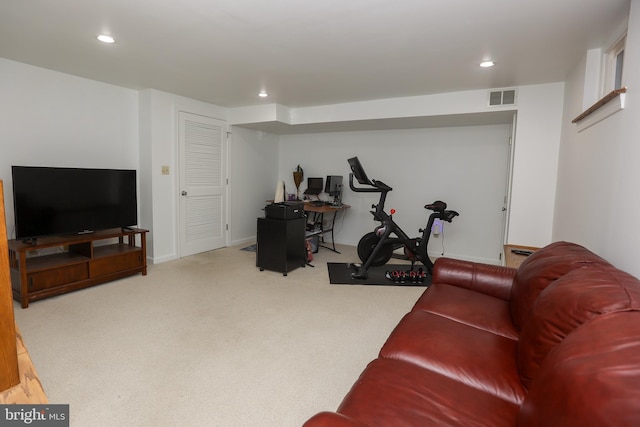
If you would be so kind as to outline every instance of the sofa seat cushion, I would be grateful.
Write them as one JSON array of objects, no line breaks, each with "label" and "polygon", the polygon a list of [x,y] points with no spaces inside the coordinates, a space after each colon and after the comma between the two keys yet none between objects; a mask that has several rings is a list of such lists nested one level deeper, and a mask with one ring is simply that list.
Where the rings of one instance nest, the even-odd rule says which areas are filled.
[{"label": "sofa seat cushion", "polygon": [[518,365],[523,384],[528,387],[535,377],[540,366],[549,353],[576,329],[593,318],[610,313],[636,310],[640,310],[640,282],[634,277],[611,266],[590,265],[575,269],[554,282],[545,289],[534,303],[529,322],[523,327],[518,352]]},{"label": "sofa seat cushion", "polygon": [[421,310],[436,314],[476,328],[494,333],[513,340],[518,340],[518,334],[511,319],[509,302],[502,299],[448,284],[437,283],[431,285],[419,299],[414,306],[414,310]]},{"label": "sofa seat cushion", "polygon": [[521,384],[517,369],[516,359],[518,342],[429,312],[417,310],[407,314],[396,327],[380,351],[380,357],[402,360],[432,371],[487,393],[516,404],[521,403],[526,395]]},{"label": "sofa seat cushion", "polygon": [[535,426],[609,426],[622,427],[640,426],[640,311],[629,311],[598,316],[578,328],[551,352],[541,366],[538,375],[531,385],[528,395],[523,404],[517,425],[522,427]]},{"label": "sofa seat cushion", "polygon": [[513,322],[517,329],[521,330],[527,322],[533,304],[541,292],[554,281],[573,270],[588,265],[611,265],[604,260],[580,245],[567,242],[555,242],[535,252],[524,260],[516,273],[511,290],[511,313]]},{"label": "sofa seat cushion", "polygon": [[338,409],[339,413],[372,427],[383,426],[423,427],[428,426],[514,426],[519,409],[518,405],[511,403],[432,371],[423,369],[415,365],[401,361],[389,359],[377,359],[370,363],[347,395]]}]

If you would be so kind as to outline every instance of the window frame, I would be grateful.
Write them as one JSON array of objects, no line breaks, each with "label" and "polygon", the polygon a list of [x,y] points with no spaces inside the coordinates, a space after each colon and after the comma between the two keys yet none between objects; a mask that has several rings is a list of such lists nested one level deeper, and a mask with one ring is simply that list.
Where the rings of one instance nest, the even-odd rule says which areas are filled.
[{"label": "window frame", "polygon": [[618,90],[624,87],[624,57],[626,42],[626,32],[608,49],[605,55],[605,68],[602,95]]}]

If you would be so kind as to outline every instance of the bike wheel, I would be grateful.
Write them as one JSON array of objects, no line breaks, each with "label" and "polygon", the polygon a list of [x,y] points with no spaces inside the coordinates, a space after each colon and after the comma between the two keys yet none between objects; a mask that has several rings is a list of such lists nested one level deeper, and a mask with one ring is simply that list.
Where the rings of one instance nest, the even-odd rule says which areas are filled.
[{"label": "bike wheel", "polygon": [[[360,240],[357,247],[357,252],[360,259],[365,264],[381,239],[377,236],[375,232],[371,232],[364,235]],[[371,262],[370,266],[380,266],[386,264],[391,258],[393,251],[392,245],[388,244],[384,244]]]}]

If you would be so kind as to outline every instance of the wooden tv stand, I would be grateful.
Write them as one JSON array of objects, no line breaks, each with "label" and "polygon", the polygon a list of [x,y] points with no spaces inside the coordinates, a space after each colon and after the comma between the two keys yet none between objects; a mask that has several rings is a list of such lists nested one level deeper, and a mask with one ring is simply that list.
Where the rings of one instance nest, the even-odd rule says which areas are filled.
[{"label": "wooden tv stand", "polygon": [[[122,229],[118,228],[86,234],[38,238],[33,244],[17,240],[9,240],[8,245],[12,289],[14,299],[21,303],[22,308],[28,308],[29,302],[73,291],[139,273],[147,275],[146,248],[146,234],[149,230],[139,229]],[[49,248],[58,248],[61,252],[38,255],[36,251]],[[136,236],[140,236],[140,246],[136,246]]]}]

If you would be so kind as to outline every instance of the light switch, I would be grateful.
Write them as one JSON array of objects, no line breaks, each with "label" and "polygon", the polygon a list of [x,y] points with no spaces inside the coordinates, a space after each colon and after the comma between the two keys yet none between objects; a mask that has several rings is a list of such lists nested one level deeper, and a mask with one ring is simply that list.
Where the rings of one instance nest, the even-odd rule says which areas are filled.
[{"label": "light switch", "polygon": [[161,167],[161,174],[164,175],[169,175],[169,167],[168,165],[164,165],[162,166]]}]

